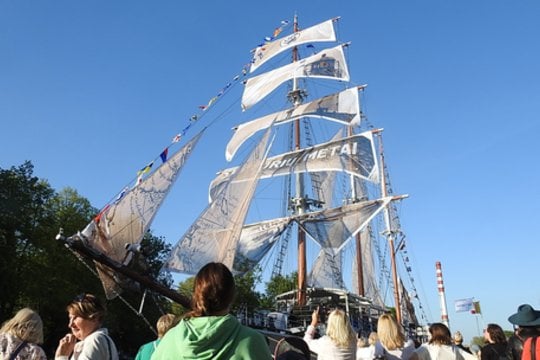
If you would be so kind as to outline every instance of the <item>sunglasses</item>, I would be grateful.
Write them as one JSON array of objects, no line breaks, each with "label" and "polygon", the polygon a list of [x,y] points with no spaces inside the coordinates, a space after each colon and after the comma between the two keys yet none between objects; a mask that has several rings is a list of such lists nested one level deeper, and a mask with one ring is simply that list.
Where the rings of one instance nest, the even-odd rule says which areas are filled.
[{"label": "sunglasses", "polygon": [[87,295],[86,293],[82,293],[78,295],[73,298],[73,302],[85,302],[83,301],[87,300]]}]

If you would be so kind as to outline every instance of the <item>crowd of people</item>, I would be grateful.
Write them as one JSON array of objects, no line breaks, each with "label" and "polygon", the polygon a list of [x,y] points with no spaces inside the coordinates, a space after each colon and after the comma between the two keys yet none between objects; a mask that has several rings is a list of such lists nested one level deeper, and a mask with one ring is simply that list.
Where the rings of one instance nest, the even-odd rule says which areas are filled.
[{"label": "crowd of people", "polygon": [[[311,320],[303,338],[289,336],[279,341],[272,355],[268,340],[259,332],[240,323],[230,312],[236,292],[234,278],[230,270],[222,263],[208,263],[195,275],[191,311],[180,318],[172,314],[166,314],[160,317],[156,324],[158,338],[141,346],[135,360],[202,359],[255,359],[266,360],[309,359],[316,356],[317,359],[372,360],[540,360],[540,312],[527,304],[522,305],[508,319],[514,327],[514,334],[508,338],[499,324],[488,324],[484,331],[484,345],[480,348],[463,346],[463,337],[459,331],[452,336],[448,327],[442,323],[434,323],[429,326],[429,341],[423,344],[416,344],[405,336],[402,327],[390,313],[379,316],[376,332],[372,332],[367,339],[357,336],[345,311],[338,309],[331,310],[326,317],[326,324],[320,324],[321,315],[319,307],[312,313]],[[84,293],[71,300],[67,307],[69,333],[60,339],[55,355],[54,360],[119,360],[118,351],[113,340],[103,326],[106,310],[104,303],[92,294]],[[43,323],[38,313],[30,308],[23,308],[3,324],[0,330],[0,360],[47,360],[46,354],[40,346],[43,342]],[[325,334],[318,337],[318,325],[324,325]]]}]

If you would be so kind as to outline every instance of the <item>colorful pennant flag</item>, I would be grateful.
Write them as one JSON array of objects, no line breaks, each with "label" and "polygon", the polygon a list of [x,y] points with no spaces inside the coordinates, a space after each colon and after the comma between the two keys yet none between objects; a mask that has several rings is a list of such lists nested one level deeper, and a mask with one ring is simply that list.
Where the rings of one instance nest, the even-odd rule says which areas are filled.
[{"label": "colorful pennant flag", "polygon": [[97,225],[100,222],[101,218],[104,214],[111,206],[112,205],[108,204],[95,216],[94,220]]},{"label": "colorful pennant flag", "polygon": [[161,154],[160,153],[160,157],[163,163],[165,163],[167,159],[168,153],[168,148],[165,148]]},{"label": "colorful pennant flag", "polygon": [[471,310],[471,314],[481,314],[481,310],[480,303],[479,301],[475,301],[474,303],[473,301],[473,308]]},{"label": "colorful pennant flag", "polygon": [[148,173],[151,169],[153,165],[154,161],[151,162],[143,168],[137,172],[138,177],[139,176],[143,174]]},{"label": "colorful pennant flag", "polygon": [[[180,142],[181,138],[185,135],[192,125],[195,122],[202,118],[203,114],[194,114],[189,119],[189,124],[179,133],[172,138],[172,143],[176,143]],[[217,101],[219,97],[223,96],[225,93],[233,84],[232,82],[228,82],[217,94],[208,101],[207,105],[200,105],[199,108],[204,112]],[[144,173],[145,174],[151,171],[154,161],[153,161],[137,172],[137,179],[133,187],[134,188],[138,186],[142,182]],[[245,64],[242,69],[241,74],[235,76],[232,80],[234,82],[240,79],[241,75],[245,76],[246,75],[251,64]],[[167,161],[168,155],[168,147],[163,150],[159,156],[163,163]],[[130,188],[125,188],[113,202],[118,202],[122,198],[129,189]],[[289,23],[285,21],[282,21],[281,29]],[[96,216],[96,221],[100,221],[101,213]],[[102,212],[108,209],[106,207]]]},{"label": "colorful pennant flag", "polygon": [[119,202],[125,195],[129,190],[129,187],[125,187],[118,195],[114,201],[115,204]]}]

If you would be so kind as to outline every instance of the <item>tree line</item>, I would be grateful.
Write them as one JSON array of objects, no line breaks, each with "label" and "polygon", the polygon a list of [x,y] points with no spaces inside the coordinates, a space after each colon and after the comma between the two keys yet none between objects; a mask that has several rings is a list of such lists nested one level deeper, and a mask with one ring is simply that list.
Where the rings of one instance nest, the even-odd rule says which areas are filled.
[{"label": "tree line", "polygon": [[[68,236],[84,228],[99,211],[73,188],[65,188],[57,191],[45,180],[34,175],[34,166],[28,161],[8,169],[0,169],[0,322],[4,322],[22,307],[30,307],[39,312],[43,320],[45,337],[44,348],[49,357],[53,357],[59,339],[69,331],[66,305],[77,295],[84,292],[93,293],[105,300],[103,289],[94,269],[92,262],[73,253],[55,238],[61,227]],[[133,357],[140,345],[156,338],[153,329],[157,320],[163,313],[172,312],[179,315],[187,309],[157,294],[148,294],[139,314],[144,289],[136,287],[124,291],[121,297],[107,302],[108,312],[105,324],[124,357]],[[272,309],[275,295],[294,289],[295,275],[279,276],[266,283],[264,293],[256,292],[256,286],[261,283],[261,269],[258,268],[236,278],[238,294],[233,311],[240,310],[250,313],[259,308]],[[145,249],[145,272],[166,286],[172,286],[172,276],[168,273],[159,272],[171,249],[171,245],[162,237],[154,236],[150,230],[145,236],[141,244]],[[178,285],[177,290],[190,297],[193,281],[192,277]]]}]

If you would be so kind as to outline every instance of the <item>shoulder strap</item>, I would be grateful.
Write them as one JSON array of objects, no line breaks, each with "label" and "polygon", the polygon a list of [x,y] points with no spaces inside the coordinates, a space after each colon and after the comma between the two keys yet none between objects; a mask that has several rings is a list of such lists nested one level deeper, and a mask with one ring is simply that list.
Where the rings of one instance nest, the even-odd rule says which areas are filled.
[{"label": "shoulder strap", "polygon": [[457,360],[463,360],[463,356],[461,352],[459,347],[454,345],[451,345],[452,349],[452,351],[454,354],[454,358]]},{"label": "shoulder strap", "polygon": [[9,357],[9,360],[14,360],[20,351],[25,347],[27,343],[26,341],[22,341]]},{"label": "shoulder strap", "polygon": [[535,337],[531,338],[531,360],[536,360],[536,345],[538,337],[537,336],[533,336]]},{"label": "shoulder strap", "polygon": [[112,360],[112,356],[110,340],[109,336],[106,333],[105,336],[107,343],[109,358],[109,360]]}]

